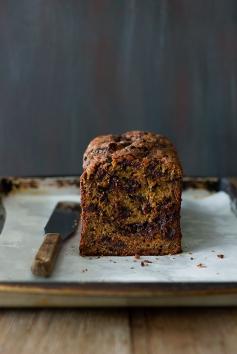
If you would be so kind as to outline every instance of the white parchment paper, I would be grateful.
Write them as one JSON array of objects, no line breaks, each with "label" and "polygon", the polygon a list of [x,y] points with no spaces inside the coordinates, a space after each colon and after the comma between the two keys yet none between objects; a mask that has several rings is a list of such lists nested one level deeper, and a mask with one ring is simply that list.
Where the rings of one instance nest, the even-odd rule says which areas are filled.
[{"label": "white parchment paper", "polygon": [[[162,282],[186,282],[205,281],[209,282],[216,281],[222,282],[229,281],[237,281],[237,220],[230,208],[230,201],[228,195],[222,191],[211,195],[204,190],[188,191],[183,193],[182,212],[183,254],[173,256],[145,257],[135,261],[133,257],[115,257],[87,258],[79,256],[79,232],[72,238],[64,243],[62,251],[60,255],[53,275],[48,279],[34,277],[31,273],[30,268],[34,255],[42,241],[43,229],[56,203],[61,200],[68,200],[79,201],[78,189],[74,187],[56,189],[47,189],[34,192],[20,193],[7,197],[4,202],[7,214],[6,222],[0,238],[0,281],[40,281],[51,282],[55,281],[66,282]],[[147,266],[141,267],[141,261],[146,259],[152,261]],[[222,254],[224,258],[217,257]]]}]

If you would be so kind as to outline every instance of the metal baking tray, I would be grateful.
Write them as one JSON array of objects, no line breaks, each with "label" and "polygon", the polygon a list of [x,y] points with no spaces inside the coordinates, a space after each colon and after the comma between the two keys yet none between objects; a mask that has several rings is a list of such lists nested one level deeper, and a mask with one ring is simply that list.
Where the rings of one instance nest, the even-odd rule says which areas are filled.
[{"label": "metal baking tray", "polygon": [[79,257],[79,243],[80,231],[64,244],[53,274],[49,279],[36,278],[31,274],[30,267],[35,253],[42,241],[43,228],[57,201],[71,200],[80,201],[79,184],[79,177],[47,177],[45,178],[0,178],[1,199],[0,210],[0,218],[6,218],[3,230],[0,236],[0,307],[29,307],[136,306],[166,306],[237,305],[237,299],[237,178],[185,178],[182,206],[181,219],[183,238],[183,253],[174,256],[142,257],[138,259],[131,257]]}]

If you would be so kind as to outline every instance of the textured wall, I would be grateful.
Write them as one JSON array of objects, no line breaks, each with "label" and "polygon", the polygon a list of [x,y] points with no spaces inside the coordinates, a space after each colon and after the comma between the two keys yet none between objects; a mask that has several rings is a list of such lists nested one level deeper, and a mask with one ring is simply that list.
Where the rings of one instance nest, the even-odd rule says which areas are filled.
[{"label": "textured wall", "polygon": [[187,175],[237,175],[237,165],[235,156],[237,149],[237,0],[116,0],[80,0],[1,0],[0,5],[0,174],[21,174],[76,174],[80,171],[82,153],[89,139],[98,134],[133,129],[153,130],[168,135],[176,143]]}]

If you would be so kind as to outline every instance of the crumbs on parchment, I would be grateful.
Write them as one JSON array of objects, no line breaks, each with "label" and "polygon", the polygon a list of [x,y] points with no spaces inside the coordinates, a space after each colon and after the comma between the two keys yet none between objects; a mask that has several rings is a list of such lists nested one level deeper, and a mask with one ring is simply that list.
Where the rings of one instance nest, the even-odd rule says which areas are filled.
[{"label": "crumbs on parchment", "polygon": [[194,258],[192,257],[190,257],[190,260],[194,260]]},{"label": "crumbs on parchment", "polygon": [[145,261],[144,259],[144,263],[154,263],[151,261],[146,259]]},{"label": "crumbs on parchment", "polygon": [[87,272],[89,270],[86,268],[84,269],[82,269],[82,273]]},{"label": "crumbs on parchment", "polygon": [[217,257],[223,259],[224,257],[224,255],[222,254],[218,254]]},{"label": "crumbs on parchment", "polygon": [[135,254],[134,257],[135,260],[137,260],[141,258],[139,254]]},{"label": "crumbs on parchment", "polygon": [[196,265],[198,266],[196,267],[203,268],[207,268],[207,266],[202,263],[200,263]]}]

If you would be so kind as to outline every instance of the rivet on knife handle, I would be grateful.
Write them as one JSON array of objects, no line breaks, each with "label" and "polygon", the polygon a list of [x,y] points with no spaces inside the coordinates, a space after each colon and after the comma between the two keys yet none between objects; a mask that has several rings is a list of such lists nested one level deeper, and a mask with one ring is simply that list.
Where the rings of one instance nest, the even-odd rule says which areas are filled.
[{"label": "rivet on knife handle", "polygon": [[62,244],[62,240],[60,235],[56,233],[52,233],[50,234],[46,234],[44,238],[44,240],[39,249],[36,255],[32,265],[31,270],[34,275],[46,277],[50,276],[52,272],[59,252]]}]

